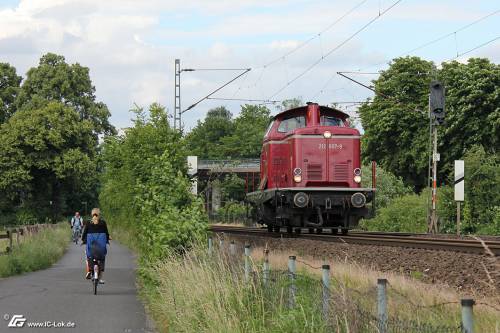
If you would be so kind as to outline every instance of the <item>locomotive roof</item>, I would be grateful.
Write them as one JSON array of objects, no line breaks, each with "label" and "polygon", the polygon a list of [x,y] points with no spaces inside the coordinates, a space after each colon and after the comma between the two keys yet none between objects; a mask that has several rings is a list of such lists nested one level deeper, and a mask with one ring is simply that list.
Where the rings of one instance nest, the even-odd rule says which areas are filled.
[{"label": "locomotive roof", "polygon": [[[345,119],[349,118],[349,115],[340,110],[326,106],[320,106],[320,112],[327,111],[334,112],[340,117]],[[274,116],[273,119],[276,119],[281,116],[286,114],[295,112],[301,110],[306,111],[308,106],[308,105],[304,106],[303,106],[283,111]],[[310,104],[314,104],[316,103],[312,103]]]}]

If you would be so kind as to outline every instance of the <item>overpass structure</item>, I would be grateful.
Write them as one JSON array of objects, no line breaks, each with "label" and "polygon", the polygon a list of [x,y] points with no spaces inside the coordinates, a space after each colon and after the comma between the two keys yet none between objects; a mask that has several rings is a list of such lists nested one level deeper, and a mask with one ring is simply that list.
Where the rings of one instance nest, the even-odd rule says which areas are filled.
[{"label": "overpass structure", "polygon": [[245,193],[254,191],[258,188],[260,171],[260,159],[236,159],[232,160],[226,159],[198,159],[197,156],[188,156],[189,173],[193,180],[193,192],[197,194],[198,183],[203,183],[207,185],[204,191],[205,202],[206,208],[209,213],[216,211],[221,207],[222,201],[221,185],[220,181],[230,174],[235,174],[245,181]]}]

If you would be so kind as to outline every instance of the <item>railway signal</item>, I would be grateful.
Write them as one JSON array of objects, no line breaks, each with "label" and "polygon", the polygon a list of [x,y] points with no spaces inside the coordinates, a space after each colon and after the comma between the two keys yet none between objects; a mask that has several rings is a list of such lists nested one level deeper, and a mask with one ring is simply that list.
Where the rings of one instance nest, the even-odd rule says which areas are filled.
[{"label": "railway signal", "polygon": [[440,155],[437,150],[437,126],[444,125],[445,115],[445,87],[440,81],[432,81],[430,85],[429,102],[429,112],[430,124],[432,128],[432,140],[433,144],[432,155],[432,207],[429,222],[428,231],[434,233],[438,232],[437,199],[437,164],[440,159]]},{"label": "railway signal", "polygon": [[443,84],[438,81],[432,81],[430,85],[430,94],[429,98],[430,110],[432,117],[434,120],[434,125],[443,125],[445,120],[445,89]]}]

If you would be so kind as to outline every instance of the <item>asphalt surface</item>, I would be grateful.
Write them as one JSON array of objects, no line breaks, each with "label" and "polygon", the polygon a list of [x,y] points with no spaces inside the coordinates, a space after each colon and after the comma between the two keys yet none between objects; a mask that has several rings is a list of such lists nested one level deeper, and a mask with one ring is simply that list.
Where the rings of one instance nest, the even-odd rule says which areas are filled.
[{"label": "asphalt surface", "polygon": [[[132,253],[124,247],[112,242],[107,254],[104,276],[105,284],[98,287],[98,294],[94,296],[91,282],[84,279],[84,247],[70,243],[68,250],[59,262],[48,269],[10,278],[0,279],[0,333],[30,332],[113,333],[136,333],[153,332],[150,323],[147,319],[143,305],[138,299],[135,283],[135,259]],[[38,328],[28,327],[29,323],[45,321],[69,324],[74,323],[74,327],[50,327]],[[22,328],[15,328],[7,327],[13,315],[22,315],[27,319]]]}]

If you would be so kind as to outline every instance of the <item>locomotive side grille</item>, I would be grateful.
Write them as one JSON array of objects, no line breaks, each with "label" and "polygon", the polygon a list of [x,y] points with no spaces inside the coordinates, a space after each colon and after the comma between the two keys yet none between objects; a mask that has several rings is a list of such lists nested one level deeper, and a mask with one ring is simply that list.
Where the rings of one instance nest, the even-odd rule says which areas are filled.
[{"label": "locomotive side grille", "polygon": [[308,164],[307,169],[307,176],[309,180],[322,180],[322,165],[320,164]]},{"label": "locomotive side grille", "polygon": [[334,166],[334,177],[335,181],[348,181],[349,173],[349,168],[347,163],[339,163]]}]

